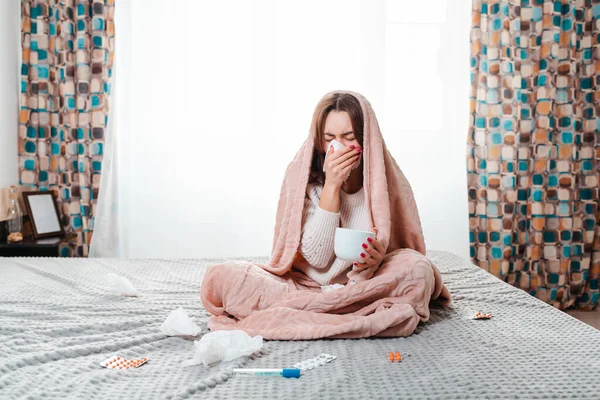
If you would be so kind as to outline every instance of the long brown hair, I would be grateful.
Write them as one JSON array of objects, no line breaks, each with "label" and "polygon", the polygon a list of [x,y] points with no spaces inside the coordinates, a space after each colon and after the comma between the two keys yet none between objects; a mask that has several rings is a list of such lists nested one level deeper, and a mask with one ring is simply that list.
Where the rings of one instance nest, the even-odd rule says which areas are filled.
[{"label": "long brown hair", "polygon": [[346,93],[334,93],[321,100],[317,106],[315,112],[316,119],[315,128],[315,139],[311,169],[311,173],[309,179],[309,183],[315,183],[324,184],[325,180],[325,174],[323,170],[326,149],[321,148],[324,134],[325,124],[328,114],[332,111],[340,112],[344,111],[348,113],[351,121],[353,131],[361,147],[363,147],[363,134],[364,120],[361,106],[358,100],[353,95]]}]

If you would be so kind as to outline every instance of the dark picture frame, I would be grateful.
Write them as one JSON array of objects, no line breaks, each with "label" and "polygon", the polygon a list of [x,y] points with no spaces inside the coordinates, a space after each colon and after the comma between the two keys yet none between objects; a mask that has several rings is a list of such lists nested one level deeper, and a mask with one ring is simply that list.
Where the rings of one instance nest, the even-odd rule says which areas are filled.
[{"label": "dark picture frame", "polygon": [[29,218],[33,234],[35,239],[64,236],[65,233],[61,223],[61,219],[59,210],[55,196],[55,192],[51,191],[37,191],[33,192],[22,192],[23,199]]}]

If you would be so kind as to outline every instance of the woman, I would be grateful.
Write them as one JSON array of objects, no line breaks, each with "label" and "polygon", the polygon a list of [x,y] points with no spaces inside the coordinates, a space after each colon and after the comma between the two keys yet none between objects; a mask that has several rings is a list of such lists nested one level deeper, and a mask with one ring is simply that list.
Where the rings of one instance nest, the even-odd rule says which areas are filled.
[{"label": "woman", "polygon": [[[304,209],[304,213],[300,254],[304,258],[293,265],[320,285],[343,284],[347,282],[346,274],[353,264],[336,258],[334,252],[334,238],[335,228],[342,227],[366,231],[375,228],[370,226],[363,187],[362,153],[364,120],[360,103],[351,93],[335,93],[322,100],[317,107],[315,147]],[[354,263],[354,268],[361,269],[380,265],[384,255],[384,249],[378,240],[371,239],[362,245],[364,250],[360,255],[366,263]],[[333,139],[346,146],[335,153],[331,147],[325,161],[325,152]]]},{"label": "woman", "polygon": [[[207,311],[213,314],[209,323],[209,329],[241,329],[252,335],[258,334],[267,339],[290,340],[328,338],[353,338],[375,336],[407,336],[413,333],[419,322],[428,320],[430,300],[440,298],[449,301],[450,294],[442,282],[440,272],[425,256],[425,247],[419,218],[410,185],[387,150],[374,113],[368,101],[357,93],[337,91],[326,94],[319,103],[313,116],[309,137],[287,169],[278,205],[272,255],[268,264],[256,265],[249,262],[228,262],[210,267],[205,275],[201,291],[201,299]],[[333,251],[334,231],[339,226],[376,232],[376,238],[363,244],[362,263],[350,264],[336,258]],[[325,152],[333,138],[344,145],[342,150]],[[334,283],[341,285],[335,290],[321,290],[325,286]]]}]

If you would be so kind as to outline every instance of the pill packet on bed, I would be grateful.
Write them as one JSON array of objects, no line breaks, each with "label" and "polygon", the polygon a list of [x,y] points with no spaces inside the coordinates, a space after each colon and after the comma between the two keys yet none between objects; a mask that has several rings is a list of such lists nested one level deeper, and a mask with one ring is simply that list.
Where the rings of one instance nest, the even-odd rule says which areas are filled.
[{"label": "pill packet on bed", "polygon": [[494,316],[493,315],[492,313],[483,313],[479,311],[476,311],[472,309],[468,309],[466,310],[455,310],[457,314],[463,318],[470,320],[475,320],[490,319]]},{"label": "pill packet on bed", "polygon": [[493,316],[493,314],[489,313],[483,313],[478,311],[471,316],[471,319],[479,320],[480,319],[491,319]]},{"label": "pill packet on bed", "polygon": [[142,365],[148,361],[147,357],[140,359],[126,359],[116,355],[105,360],[100,363],[103,367],[111,369],[127,369],[136,368]]},{"label": "pill packet on bed", "polygon": [[459,310],[458,314],[460,315],[464,318],[470,320],[474,320],[491,319],[494,315],[490,313],[483,313],[479,311],[470,310],[466,310],[461,312]]},{"label": "pill packet on bed", "polygon": [[322,353],[318,356],[314,358],[302,361],[297,363],[292,366],[295,368],[297,368],[303,371],[311,370],[317,367],[322,366],[336,359],[338,357],[331,355]]}]

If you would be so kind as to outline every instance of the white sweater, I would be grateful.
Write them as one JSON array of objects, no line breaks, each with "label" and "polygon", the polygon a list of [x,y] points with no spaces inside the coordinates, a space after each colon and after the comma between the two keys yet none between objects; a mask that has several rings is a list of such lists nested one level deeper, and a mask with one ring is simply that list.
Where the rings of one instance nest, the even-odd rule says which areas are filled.
[{"label": "white sweater", "polygon": [[322,286],[338,283],[346,284],[347,280],[346,273],[352,268],[352,263],[341,260],[336,257],[334,251],[334,242],[335,228],[340,227],[370,231],[371,229],[365,200],[364,189],[352,194],[341,191],[341,198],[340,211],[336,213],[329,212],[319,207],[322,186],[309,184],[307,188],[307,196],[304,207],[303,216],[302,234],[300,252],[306,262],[297,262],[294,266]]}]

